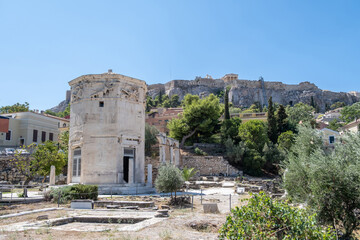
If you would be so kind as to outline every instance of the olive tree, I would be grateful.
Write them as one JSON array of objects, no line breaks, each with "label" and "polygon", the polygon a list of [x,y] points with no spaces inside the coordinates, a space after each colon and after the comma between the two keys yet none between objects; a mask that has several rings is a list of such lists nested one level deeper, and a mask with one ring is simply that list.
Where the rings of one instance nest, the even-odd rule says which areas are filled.
[{"label": "olive tree", "polygon": [[321,138],[314,129],[303,127],[299,127],[299,134],[295,139],[295,143],[292,148],[287,161],[285,161],[284,186],[294,201],[306,203],[317,213],[319,220],[326,224],[331,224],[334,228],[341,227],[345,232],[345,239],[349,238],[354,230],[360,223],[357,214],[360,208],[360,135],[347,134],[336,146],[335,150],[328,154],[322,149]]},{"label": "olive tree", "polygon": [[172,192],[175,192],[175,200],[176,198],[176,191],[182,187],[184,183],[184,179],[183,179],[181,170],[179,169],[175,166],[170,164],[165,164],[167,165],[162,165],[159,169],[159,171],[157,177],[155,181],[155,187],[158,192],[171,192],[171,196],[172,196]]}]

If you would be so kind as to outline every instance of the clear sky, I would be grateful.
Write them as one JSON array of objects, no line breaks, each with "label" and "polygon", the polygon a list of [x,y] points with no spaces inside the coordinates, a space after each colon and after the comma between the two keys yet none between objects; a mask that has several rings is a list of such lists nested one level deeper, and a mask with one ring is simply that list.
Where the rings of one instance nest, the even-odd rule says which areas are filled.
[{"label": "clear sky", "polygon": [[257,80],[262,75],[266,81],[280,81],[291,84],[307,81],[313,82],[321,88],[336,91],[360,91],[360,0],[315,0],[265,0],[229,1],[173,0],[155,1],[151,0],[137,1],[87,1],[73,0],[45,1],[27,0],[22,1],[10,0],[0,0],[0,79],[1,83],[0,106],[29,101],[31,109],[49,109],[64,100],[69,81],[83,74],[102,73],[112,68],[114,72],[145,80],[148,84],[164,83],[173,79],[190,79],[208,74],[215,78],[221,77],[227,73],[237,73],[241,79]]}]

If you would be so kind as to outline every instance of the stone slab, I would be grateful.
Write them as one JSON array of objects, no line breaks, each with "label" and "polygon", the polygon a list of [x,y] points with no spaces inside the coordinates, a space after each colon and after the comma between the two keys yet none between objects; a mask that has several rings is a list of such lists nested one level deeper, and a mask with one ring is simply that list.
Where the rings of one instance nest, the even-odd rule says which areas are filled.
[{"label": "stone slab", "polygon": [[219,211],[217,203],[204,203],[203,206],[204,213],[219,213]]},{"label": "stone slab", "polygon": [[74,209],[93,209],[94,207],[94,201],[90,200],[73,200],[71,203],[71,208]]},{"label": "stone slab", "polygon": [[49,211],[60,210],[64,208],[46,208],[44,209],[40,209],[29,211],[19,212],[21,213],[9,214],[0,216],[0,219],[15,217],[36,213]]},{"label": "stone slab", "polygon": [[140,208],[148,208],[153,207],[155,206],[154,202],[135,201],[134,201],[95,201],[95,206],[98,207],[104,207],[108,205],[116,205],[121,207],[132,206],[137,206]]}]

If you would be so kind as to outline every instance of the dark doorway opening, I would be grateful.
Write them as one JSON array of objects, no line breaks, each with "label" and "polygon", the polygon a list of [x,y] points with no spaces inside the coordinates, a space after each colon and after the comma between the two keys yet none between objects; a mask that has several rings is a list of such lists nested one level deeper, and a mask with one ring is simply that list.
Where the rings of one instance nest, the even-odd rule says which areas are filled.
[{"label": "dark doorway opening", "polygon": [[124,155],[123,162],[123,179],[127,184],[129,180],[129,158],[131,157],[125,156]]}]

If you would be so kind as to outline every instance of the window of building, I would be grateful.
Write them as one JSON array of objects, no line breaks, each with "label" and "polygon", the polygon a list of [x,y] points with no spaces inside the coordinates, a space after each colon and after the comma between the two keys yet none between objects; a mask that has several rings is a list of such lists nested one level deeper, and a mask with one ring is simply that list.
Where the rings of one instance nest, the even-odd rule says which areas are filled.
[{"label": "window of building", "polygon": [[7,134],[6,132],[6,140],[9,141],[11,140],[11,132],[12,134],[11,130],[8,130]]},{"label": "window of building", "polygon": [[66,123],[65,124],[64,122],[63,127],[66,127]]},{"label": "window of building", "polygon": [[46,132],[44,131],[42,131],[41,140],[43,142],[47,141],[46,140]]},{"label": "window of building", "polygon": [[99,107],[104,107],[104,102],[102,101],[99,102]]},{"label": "window of building", "polygon": [[38,136],[38,130],[33,130],[33,142],[37,142]]},{"label": "window of building", "polygon": [[335,143],[335,137],[333,136],[329,136],[329,143],[331,144]]},{"label": "window of building", "polygon": [[49,140],[52,141],[53,141],[53,133],[49,133]]},{"label": "window of building", "polygon": [[73,182],[78,182],[81,174],[81,150],[82,149],[78,148],[74,150],[73,165]]}]

